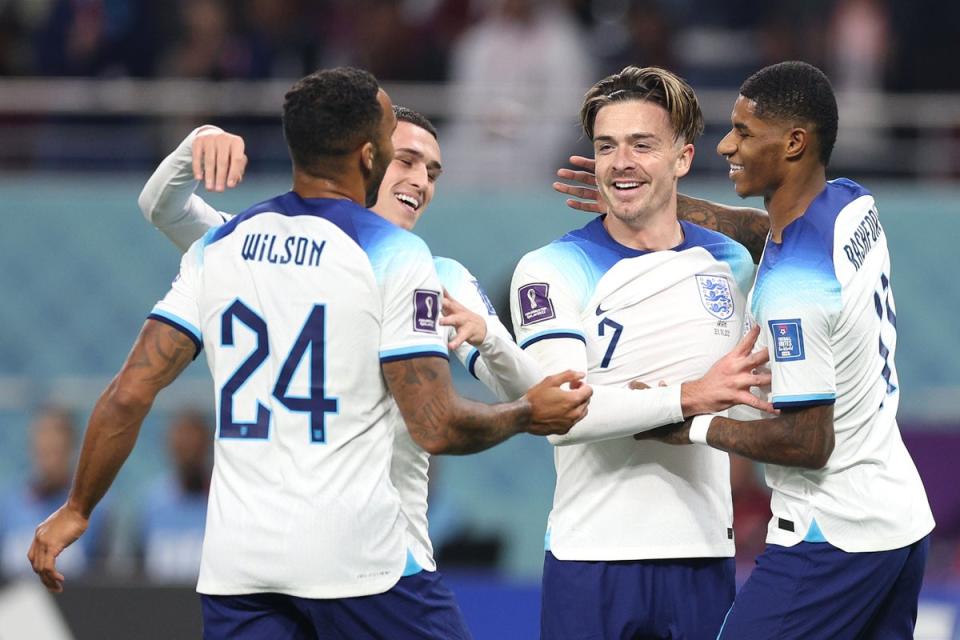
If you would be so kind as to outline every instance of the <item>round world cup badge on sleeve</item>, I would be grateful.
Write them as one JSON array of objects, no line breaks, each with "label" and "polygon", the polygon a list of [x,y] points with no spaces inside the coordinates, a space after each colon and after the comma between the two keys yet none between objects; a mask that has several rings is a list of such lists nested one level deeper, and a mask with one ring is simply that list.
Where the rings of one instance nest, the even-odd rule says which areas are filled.
[{"label": "round world cup badge on sleeve", "polygon": [[440,295],[438,291],[416,289],[414,297],[414,331],[435,334],[437,333],[437,318],[440,308]]},{"label": "round world cup badge on sleeve", "polygon": [[697,275],[696,279],[698,286],[698,291],[704,308],[712,315],[720,320],[726,320],[732,317],[734,313],[734,301],[729,282],[725,276],[705,275]]},{"label": "round world cup badge on sleeve", "polygon": [[530,283],[519,288],[518,293],[521,315],[521,324],[525,326],[556,318],[552,302],[549,297],[549,283]]}]

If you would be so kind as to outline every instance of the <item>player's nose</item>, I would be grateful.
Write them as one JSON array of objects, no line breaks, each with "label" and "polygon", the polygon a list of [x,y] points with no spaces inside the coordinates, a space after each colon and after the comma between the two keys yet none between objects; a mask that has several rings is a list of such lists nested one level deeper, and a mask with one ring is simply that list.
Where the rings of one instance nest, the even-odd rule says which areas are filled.
[{"label": "player's nose", "polygon": [[736,151],[736,147],[733,141],[733,132],[731,129],[720,141],[717,146],[717,153],[725,158],[729,158]]}]

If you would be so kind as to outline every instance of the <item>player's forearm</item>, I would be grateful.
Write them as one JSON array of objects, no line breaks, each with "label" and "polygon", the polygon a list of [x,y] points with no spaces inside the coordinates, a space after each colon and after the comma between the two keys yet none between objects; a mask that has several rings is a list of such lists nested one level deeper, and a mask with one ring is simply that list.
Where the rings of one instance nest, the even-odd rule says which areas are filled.
[{"label": "player's forearm", "polygon": [[192,165],[192,144],[201,128],[191,132],[179,145],[176,149],[163,159],[148,180],[143,189],[138,200],[141,211],[147,220],[156,226],[160,226],[171,218],[180,215],[198,183],[194,175]]},{"label": "player's forearm", "polygon": [[442,436],[444,443],[441,453],[457,455],[476,453],[494,446],[525,430],[529,426],[531,417],[531,405],[523,398],[507,403],[489,405],[471,401],[455,395],[448,419],[447,433]]},{"label": "player's forearm", "polygon": [[744,245],[750,252],[755,263],[759,263],[770,227],[768,214],[764,210],[750,208],[730,207],[680,194],[678,194],[678,218],[722,233]]},{"label": "player's forearm", "polygon": [[124,390],[116,378],[101,396],[92,413],[86,432],[72,488],[68,500],[69,506],[87,518],[111,485],[120,469],[134,447],[142,423],[152,403],[145,397]]},{"label": "player's forearm", "polygon": [[523,431],[529,423],[531,412],[530,405],[523,399],[508,403],[489,405],[474,402],[461,398],[454,393],[446,394],[431,394],[413,411],[404,412],[404,419],[412,439],[427,452],[433,455],[461,455],[479,452],[494,446]]},{"label": "player's forearm", "polygon": [[198,133],[209,125],[192,131],[172,153],[165,158],[150,177],[141,192],[138,203],[144,217],[184,252],[211,227],[222,224],[224,218],[199,197],[193,194],[199,182],[194,178],[192,163],[192,145]]},{"label": "player's forearm", "polygon": [[678,385],[638,390],[594,384],[589,413],[566,434],[548,436],[549,441],[556,446],[566,446],[629,437],[635,434],[683,420],[680,404],[680,391]]},{"label": "player's forearm", "polygon": [[[680,385],[639,390],[633,390],[626,387],[600,385],[590,382],[594,390],[587,416],[565,434],[548,436],[549,441],[556,446],[574,445],[626,437],[654,428],[682,421],[683,417],[680,402]],[[587,369],[585,345],[580,340],[569,338],[558,338],[539,341],[529,345],[525,350],[546,376],[570,369],[581,371]]]},{"label": "player's forearm", "polygon": [[433,454],[466,454],[484,450],[499,443],[520,432],[530,423],[531,411],[529,404],[524,398],[507,404],[489,405],[469,401],[458,396],[451,383],[448,363],[441,358],[423,357],[385,363],[382,367],[389,388],[397,403],[412,439],[427,452]]},{"label": "player's forearm", "polygon": [[172,382],[196,356],[196,347],[191,339],[175,328],[154,320],[147,319],[123,367],[98,400],[90,419],[73,486],[68,503],[86,517],[105,493],[135,444],[139,429],[158,392]]},{"label": "player's forearm", "polygon": [[514,400],[523,396],[529,388],[538,383],[543,377],[536,362],[513,341],[504,329],[503,333],[496,331],[488,331],[487,338],[478,346],[479,356],[474,365],[474,372],[479,380],[496,393],[499,399],[505,401]]},{"label": "player's forearm", "polygon": [[817,469],[825,466],[834,448],[833,405],[822,405],[814,407],[783,411],[780,416],[766,419],[746,422],[722,417],[712,418],[707,436],[707,443],[712,447],[740,455],[759,462],[787,466]]}]

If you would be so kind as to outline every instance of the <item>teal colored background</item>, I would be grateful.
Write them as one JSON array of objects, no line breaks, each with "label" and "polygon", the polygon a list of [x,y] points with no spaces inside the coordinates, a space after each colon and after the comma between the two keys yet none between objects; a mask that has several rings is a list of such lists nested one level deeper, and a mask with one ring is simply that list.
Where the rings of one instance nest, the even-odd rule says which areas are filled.
[{"label": "teal colored background", "polygon": [[[16,482],[27,472],[25,427],[31,410],[46,400],[63,401],[85,417],[105,384],[118,369],[153,303],[164,295],[178,268],[179,251],[144,221],[135,203],[146,175],[48,175],[32,174],[1,176],[2,238],[0,245],[0,439],[0,484]],[[956,246],[960,238],[960,187],[872,181],[892,256],[892,277],[898,312],[897,365],[902,387],[901,423],[960,429],[960,289]],[[550,446],[532,437],[518,437],[498,448],[472,457],[442,459],[435,488],[438,509],[446,509],[477,532],[503,535],[507,543],[503,568],[517,577],[538,576],[542,560],[542,534],[552,495],[554,476]],[[507,323],[506,293],[514,265],[523,254],[588,221],[588,216],[567,209],[548,183],[527,192],[456,192],[442,187],[417,231],[436,254],[457,258],[479,278]],[[123,523],[147,481],[164,468],[162,429],[167,412],[187,402],[212,407],[212,386],[202,357],[161,398],[142,433],[140,442],[112,493]],[[286,176],[247,179],[239,190],[208,198],[219,209],[234,212],[290,188]],[[740,203],[726,181],[682,182],[684,193],[732,204]],[[483,400],[490,396],[460,369],[455,374],[464,393]]]}]

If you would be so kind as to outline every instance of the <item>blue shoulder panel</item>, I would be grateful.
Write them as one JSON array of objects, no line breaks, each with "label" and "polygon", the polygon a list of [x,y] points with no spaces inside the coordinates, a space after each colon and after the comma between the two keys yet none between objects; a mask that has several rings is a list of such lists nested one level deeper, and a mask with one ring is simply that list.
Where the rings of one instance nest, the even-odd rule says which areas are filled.
[{"label": "blue shoulder panel", "polygon": [[603,215],[587,223],[584,227],[570,232],[538,251],[542,258],[552,263],[569,278],[572,286],[580,294],[582,306],[590,298],[598,282],[606,272],[622,259],[644,255],[646,252],[633,249],[617,243],[609,234],[603,224]]},{"label": "blue shoulder panel", "polygon": [[366,252],[379,279],[387,258],[402,250],[428,251],[422,240],[356,203],[347,199],[303,198],[292,191],[252,206],[223,225],[210,230],[203,238],[204,247],[213,244],[228,236],[245,221],[262,213],[274,213],[286,216],[296,216],[305,215],[318,217],[331,222],[352,239]]},{"label": "blue shoulder panel", "polygon": [[382,280],[391,261],[401,256],[408,256],[414,259],[431,261],[432,257],[426,244],[422,239],[410,232],[403,229],[363,208],[362,213],[353,216],[357,241],[368,257],[378,280]]},{"label": "blue shoulder panel", "polygon": [[754,265],[752,257],[747,249],[740,243],[718,232],[681,220],[680,224],[684,232],[684,240],[682,244],[674,248],[674,251],[681,251],[695,247],[700,247],[706,250],[718,261],[727,263],[741,291],[745,294],[750,290],[754,273]]},{"label": "blue shoulder panel", "polygon": [[775,296],[797,295],[796,287],[802,285],[811,291],[827,295],[836,302],[841,292],[833,261],[835,224],[840,212],[850,203],[869,192],[855,182],[845,179],[839,179],[827,182],[824,189],[810,204],[804,214],[785,227],[779,244],[768,239],[763,258],[758,272],[753,299],[753,313],[757,315],[760,303],[766,291]]},{"label": "blue shoulder panel", "polygon": [[449,258],[434,256],[433,259],[434,267],[443,286],[450,291],[465,278],[465,274],[468,273],[465,267],[455,260]]},{"label": "blue shoulder panel", "polygon": [[291,191],[254,205],[222,225],[211,230],[204,238],[204,246],[212,244],[228,236],[243,222],[262,213],[275,213],[288,216],[310,215],[328,220],[336,225],[349,236],[359,243],[354,218],[357,214],[378,217],[354,202],[346,199],[304,198]]}]

